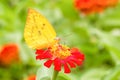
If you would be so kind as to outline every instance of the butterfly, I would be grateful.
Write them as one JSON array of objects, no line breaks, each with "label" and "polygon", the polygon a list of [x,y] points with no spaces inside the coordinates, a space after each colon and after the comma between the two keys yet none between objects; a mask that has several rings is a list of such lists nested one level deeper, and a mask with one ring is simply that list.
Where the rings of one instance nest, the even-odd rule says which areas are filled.
[{"label": "butterfly", "polygon": [[56,39],[56,33],[54,29],[47,19],[42,15],[40,13],[33,9],[29,9],[28,12],[27,18],[24,31],[24,37],[27,44],[30,48],[35,49],[42,49],[47,48],[53,45],[58,42],[58,39]]}]

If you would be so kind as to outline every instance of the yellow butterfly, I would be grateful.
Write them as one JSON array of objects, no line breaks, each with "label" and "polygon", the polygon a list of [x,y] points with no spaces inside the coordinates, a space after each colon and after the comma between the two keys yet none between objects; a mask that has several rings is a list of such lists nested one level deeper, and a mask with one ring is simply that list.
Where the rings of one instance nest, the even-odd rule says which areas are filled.
[{"label": "yellow butterfly", "polygon": [[44,16],[43,16],[38,12],[33,9],[29,9],[28,12],[28,14],[25,27],[24,32],[24,37],[26,42],[30,48],[36,49],[40,49],[47,48],[53,45],[57,42],[58,42],[56,39],[56,33],[52,26]]}]

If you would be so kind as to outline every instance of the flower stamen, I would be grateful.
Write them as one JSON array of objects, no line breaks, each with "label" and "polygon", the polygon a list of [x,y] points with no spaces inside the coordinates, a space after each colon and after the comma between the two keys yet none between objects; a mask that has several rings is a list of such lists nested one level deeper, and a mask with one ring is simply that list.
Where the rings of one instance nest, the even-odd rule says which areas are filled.
[{"label": "flower stamen", "polygon": [[55,57],[59,57],[59,58],[63,59],[71,55],[70,50],[70,48],[65,45],[57,44],[53,46],[50,48],[50,50],[51,54]]}]

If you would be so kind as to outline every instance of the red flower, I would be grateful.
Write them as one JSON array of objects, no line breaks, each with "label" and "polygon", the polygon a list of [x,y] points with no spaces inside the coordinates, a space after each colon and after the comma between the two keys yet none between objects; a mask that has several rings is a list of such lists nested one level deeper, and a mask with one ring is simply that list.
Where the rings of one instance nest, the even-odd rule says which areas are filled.
[{"label": "red flower", "polygon": [[74,0],[75,8],[80,11],[86,14],[94,13],[98,12],[96,13],[103,11],[105,8],[116,5],[118,1],[119,0]]},{"label": "red flower", "polygon": [[80,10],[86,9],[86,10],[91,8],[94,4],[94,0],[75,0],[75,7],[78,9],[82,9]]},{"label": "red flower", "polygon": [[118,0],[107,0],[107,6],[115,6],[118,2]]},{"label": "red flower", "polygon": [[75,0],[75,8],[80,11],[85,13],[89,13],[91,11],[89,11],[92,7],[94,3],[94,1],[92,0]]},{"label": "red flower", "polygon": [[0,54],[0,64],[4,65],[8,65],[11,64],[11,63],[19,60],[18,51],[19,53],[18,46],[15,44],[8,44],[4,45],[1,49]]},{"label": "red flower", "polygon": [[36,75],[30,75],[27,80],[36,80]]},{"label": "red flower", "polygon": [[79,66],[83,63],[84,57],[84,56],[77,48],[73,48],[71,49],[64,45],[58,44],[55,45],[47,49],[44,50],[40,49],[42,50],[37,50],[36,53],[37,54],[36,59],[41,59],[39,60],[46,59],[48,60],[44,63],[45,66],[49,68],[52,64],[54,65],[54,69],[58,71],[62,71],[61,70],[62,65],[64,68],[64,72],[66,73],[70,73],[71,72],[70,67],[73,68],[74,68],[78,65]]}]

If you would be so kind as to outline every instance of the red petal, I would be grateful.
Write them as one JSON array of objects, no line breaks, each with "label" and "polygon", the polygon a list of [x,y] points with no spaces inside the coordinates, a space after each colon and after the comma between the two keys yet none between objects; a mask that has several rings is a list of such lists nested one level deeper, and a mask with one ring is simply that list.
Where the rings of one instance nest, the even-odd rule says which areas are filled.
[{"label": "red petal", "polygon": [[52,55],[48,53],[44,53],[44,54],[37,55],[36,58],[37,59],[45,59],[53,57],[52,56]]},{"label": "red petal", "polygon": [[81,59],[84,60],[85,58],[84,54],[81,54]]},{"label": "red petal", "polygon": [[75,62],[69,61],[68,60],[68,64],[69,64],[71,68],[75,68],[77,66],[73,63]]},{"label": "red petal", "polygon": [[77,52],[79,52],[79,49],[77,48],[72,48],[71,51],[72,53]]},{"label": "red petal", "polygon": [[71,71],[66,63],[64,63],[64,72],[66,73],[70,73]]},{"label": "red petal", "polygon": [[77,58],[83,60],[84,60],[84,54],[81,54],[83,53],[76,51],[78,50],[74,50],[73,52],[72,50],[72,55],[73,55]]},{"label": "red petal", "polygon": [[61,60],[57,58],[54,60],[54,67],[55,65],[54,69],[58,71],[62,70],[61,69]]},{"label": "red petal", "polygon": [[54,60],[49,60],[45,62],[44,65],[49,68],[51,65],[53,61]]},{"label": "red petal", "polygon": [[39,49],[41,50],[36,50],[36,54],[41,54],[46,50]]},{"label": "red petal", "polygon": [[84,60],[84,54],[76,53],[74,54],[73,55],[78,59]]},{"label": "red petal", "polygon": [[36,53],[37,54],[36,59],[42,59],[51,58],[52,56],[49,51],[50,50],[37,50]]},{"label": "red petal", "polygon": [[74,63],[78,64],[76,65],[81,65],[82,63],[82,61],[74,58],[74,59],[71,60],[75,62]]}]

